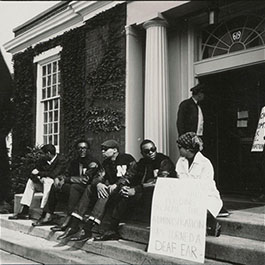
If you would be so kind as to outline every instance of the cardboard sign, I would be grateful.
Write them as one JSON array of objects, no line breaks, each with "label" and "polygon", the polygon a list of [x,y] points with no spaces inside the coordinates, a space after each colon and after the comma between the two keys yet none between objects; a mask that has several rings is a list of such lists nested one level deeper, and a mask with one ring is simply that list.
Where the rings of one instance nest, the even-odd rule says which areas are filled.
[{"label": "cardboard sign", "polygon": [[169,178],[158,178],[153,195],[151,219],[151,227],[148,252],[158,254],[179,258],[191,261],[195,261],[200,263],[204,263],[205,249],[206,219],[206,204],[205,197],[203,193],[203,188],[200,188],[200,181],[196,180],[184,180]]},{"label": "cardboard sign", "polygon": [[252,147],[251,152],[262,152],[264,148],[265,142],[265,106],[264,106],[261,111],[261,112],[257,128]]}]

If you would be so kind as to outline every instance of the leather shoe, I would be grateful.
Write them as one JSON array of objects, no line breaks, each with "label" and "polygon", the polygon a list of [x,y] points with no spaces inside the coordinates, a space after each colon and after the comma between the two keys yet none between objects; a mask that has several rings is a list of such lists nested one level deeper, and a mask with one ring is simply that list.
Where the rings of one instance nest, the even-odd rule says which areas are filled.
[{"label": "leather shoe", "polygon": [[78,231],[80,232],[76,234],[78,235],[72,237],[70,240],[71,241],[79,242],[83,242],[91,238],[92,234],[91,231],[82,229]]},{"label": "leather shoe", "polygon": [[78,228],[76,228],[68,227],[63,234],[57,237],[58,240],[61,240],[69,237],[73,235],[79,231]]},{"label": "leather shoe", "polygon": [[96,237],[95,236],[94,241],[101,241],[116,240],[120,239],[120,237],[118,233],[114,231],[108,231],[101,236]]},{"label": "leather shoe", "polygon": [[12,216],[9,216],[8,219],[11,220],[28,220],[29,218],[29,214],[25,214],[19,213]]},{"label": "leather shoe", "polygon": [[37,222],[32,223],[32,226],[36,227],[37,226],[46,226],[53,225],[54,223],[52,219],[48,220],[41,219],[39,220],[35,221]]}]

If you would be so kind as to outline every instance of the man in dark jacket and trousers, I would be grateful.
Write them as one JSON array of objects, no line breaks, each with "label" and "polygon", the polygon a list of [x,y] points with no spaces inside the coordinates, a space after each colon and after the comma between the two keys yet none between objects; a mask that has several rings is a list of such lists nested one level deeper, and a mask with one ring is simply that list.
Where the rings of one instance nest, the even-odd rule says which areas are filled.
[{"label": "man in dark jacket and trousers", "polygon": [[29,219],[29,208],[31,204],[34,194],[36,190],[43,190],[43,196],[41,202],[40,208],[43,209],[48,199],[51,187],[55,179],[65,171],[65,165],[66,167],[65,159],[61,155],[56,153],[56,149],[54,145],[50,144],[45,144],[41,149],[43,155],[37,163],[36,168],[32,170],[31,174],[28,180],[20,203],[22,206],[21,212],[13,216],[10,216],[9,219]]},{"label": "man in dark jacket and trousers", "polygon": [[142,197],[144,192],[148,189],[154,190],[155,184],[158,177],[176,177],[175,167],[173,163],[168,156],[161,153],[158,153],[155,144],[150,140],[146,139],[140,144],[141,153],[143,157],[139,161],[129,168],[127,172],[124,177],[125,181],[118,194],[119,198],[118,202],[115,206],[111,218],[110,223],[105,233],[101,236],[95,238],[94,240],[97,241],[114,240],[119,239],[118,228],[119,223],[125,215],[130,206],[135,205]]},{"label": "man in dark jacket and trousers", "polygon": [[79,201],[83,193],[87,186],[93,182],[93,178],[97,171],[100,167],[100,164],[97,159],[90,155],[89,151],[90,147],[89,143],[84,139],[79,139],[75,144],[75,148],[78,156],[71,160],[69,165],[66,170],[66,171],[56,178],[53,185],[49,196],[48,201],[44,208],[43,212],[43,216],[36,222],[31,225],[35,226],[39,226],[50,225],[53,223],[52,216],[55,210],[58,200],[64,199],[68,201],[67,210],[67,215],[63,224],[52,229],[55,231],[65,230],[70,220],[71,214]]},{"label": "man in dark jacket and trousers", "polygon": [[190,89],[191,92],[192,90],[192,97],[183,101],[180,103],[178,112],[177,117],[177,128],[179,136],[183,135],[187,132],[195,132],[198,136],[202,137],[203,135],[203,127],[204,119],[202,110],[200,106],[201,101],[204,99],[204,85],[202,84],[198,84]]},{"label": "man in dark jacket and trousers", "polygon": [[[128,169],[135,160],[130,154],[124,153],[120,153],[118,142],[112,139],[104,142],[101,145],[102,154],[105,159],[102,164],[104,172],[98,176],[96,185],[88,186],[84,192],[80,200],[72,214],[72,219],[70,227],[66,231],[60,238],[61,239],[71,236],[71,241],[85,241],[92,237],[92,228],[96,225],[100,225],[106,208],[107,203],[110,199],[112,200],[119,191],[124,182],[123,176],[124,177]],[[89,207],[93,206],[88,219],[85,218],[85,214]]]}]

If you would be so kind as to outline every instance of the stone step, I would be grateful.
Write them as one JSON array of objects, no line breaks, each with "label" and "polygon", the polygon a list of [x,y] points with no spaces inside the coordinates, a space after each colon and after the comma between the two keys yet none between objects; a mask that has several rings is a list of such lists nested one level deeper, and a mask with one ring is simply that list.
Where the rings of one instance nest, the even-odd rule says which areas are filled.
[{"label": "stone step", "polygon": [[40,265],[41,263],[36,262],[29,259],[25,259],[25,258],[18,255],[1,250],[0,251],[0,264],[23,264],[32,265],[32,264],[36,265]]},{"label": "stone step", "polygon": [[21,256],[39,263],[46,264],[128,264],[118,260],[91,253],[87,253],[86,251],[79,249],[69,247],[71,246],[58,244],[57,242],[47,240],[39,237],[35,237],[28,234],[23,233],[5,228],[1,228],[1,249],[11,253]]},{"label": "stone step", "polygon": [[[84,251],[98,255],[111,258],[120,261],[119,265],[123,263],[136,264],[156,264],[179,265],[196,265],[197,263],[175,258],[147,253],[145,250],[147,244],[143,244],[124,240],[115,241],[97,242],[90,240],[85,243],[75,243],[67,241],[59,242],[56,238],[61,233],[54,233],[50,231],[50,226],[40,227],[31,227],[32,220],[8,220],[8,215],[1,215],[0,218],[4,232],[0,238],[4,238],[1,243],[1,248],[7,251],[15,253],[20,251],[22,253],[23,243],[23,238],[27,236],[31,240],[24,240],[29,244],[33,244],[32,249],[35,249],[37,245],[40,245],[45,258],[46,248],[49,252],[47,260],[51,260],[56,253],[58,248],[62,248],[63,253],[67,253],[69,251],[73,251],[74,253],[72,258],[79,258],[83,261],[78,260],[80,264],[95,264],[88,260],[88,256],[83,257],[79,256],[79,251],[83,256]],[[205,264],[219,265],[232,264],[229,262],[223,262],[211,259],[205,259]],[[39,256],[34,251],[30,251],[31,247],[27,246],[24,256],[30,259],[29,255],[34,256]],[[13,235],[21,237],[17,247],[14,241]],[[57,259],[60,261],[64,256],[61,256]],[[105,264],[102,262],[97,260],[98,264]],[[71,261],[73,265],[75,261]],[[42,241],[37,241],[37,238]],[[74,249],[79,249],[74,251]]]}]

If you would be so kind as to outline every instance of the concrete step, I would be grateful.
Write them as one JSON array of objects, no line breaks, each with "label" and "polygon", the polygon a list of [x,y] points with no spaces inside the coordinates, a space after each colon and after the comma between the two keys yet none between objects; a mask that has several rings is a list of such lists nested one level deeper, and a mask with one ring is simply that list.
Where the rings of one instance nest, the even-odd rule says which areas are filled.
[{"label": "concrete step", "polygon": [[91,253],[87,253],[86,251],[80,249],[72,248],[67,245],[62,245],[55,242],[44,239],[39,237],[35,237],[24,233],[12,230],[5,228],[1,228],[1,249],[14,254],[25,257],[39,263],[46,264],[128,264],[114,259]]},{"label": "concrete step", "polygon": [[[143,244],[124,240],[115,241],[95,242],[91,240],[84,243],[75,243],[67,241],[59,242],[56,238],[61,233],[54,233],[50,231],[50,226],[44,227],[31,227],[32,220],[8,220],[8,215],[0,215],[1,227],[5,230],[1,237],[3,239],[1,243],[1,248],[7,251],[11,252],[11,245],[13,249],[13,253],[22,252],[24,238],[30,238],[30,240],[24,240],[29,244],[33,244],[32,249],[35,250],[37,245],[41,245],[41,250],[44,254],[48,249],[49,255],[44,263],[48,265],[47,260],[51,260],[55,258],[54,255],[58,252],[57,249],[62,250],[65,255],[68,251],[73,251],[72,258],[79,258],[83,261],[78,260],[80,264],[94,264],[93,261],[88,260],[88,256],[79,256],[79,250],[81,255],[85,255],[84,251],[98,255],[111,258],[120,261],[119,265],[123,263],[136,264],[146,264],[189,265],[187,264],[194,265],[198,263],[183,260],[164,256],[147,253],[145,250],[147,244]],[[229,262],[222,262],[210,259],[205,259],[205,264],[219,265],[232,264]],[[38,256],[38,254],[33,254],[34,251],[30,251],[30,247],[28,244],[24,256],[30,258],[29,256]],[[13,235],[21,237],[20,241],[17,242],[18,246],[15,245]],[[58,256],[59,262],[64,256]],[[97,260],[98,264],[105,264],[102,262]],[[74,265],[75,261],[71,261]]]},{"label": "concrete step", "polygon": [[231,211],[231,216],[224,218],[218,218],[222,225],[222,234],[228,235],[261,241],[265,241],[265,213],[264,215],[265,207],[263,206],[261,207],[253,208],[253,212],[244,210]]},{"label": "concrete step", "polygon": [[0,264],[22,264],[33,265],[31,264],[37,265],[42,264],[37,262],[36,262],[14,254],[12,253],[7,252],[2,250],[0,250]]}]

